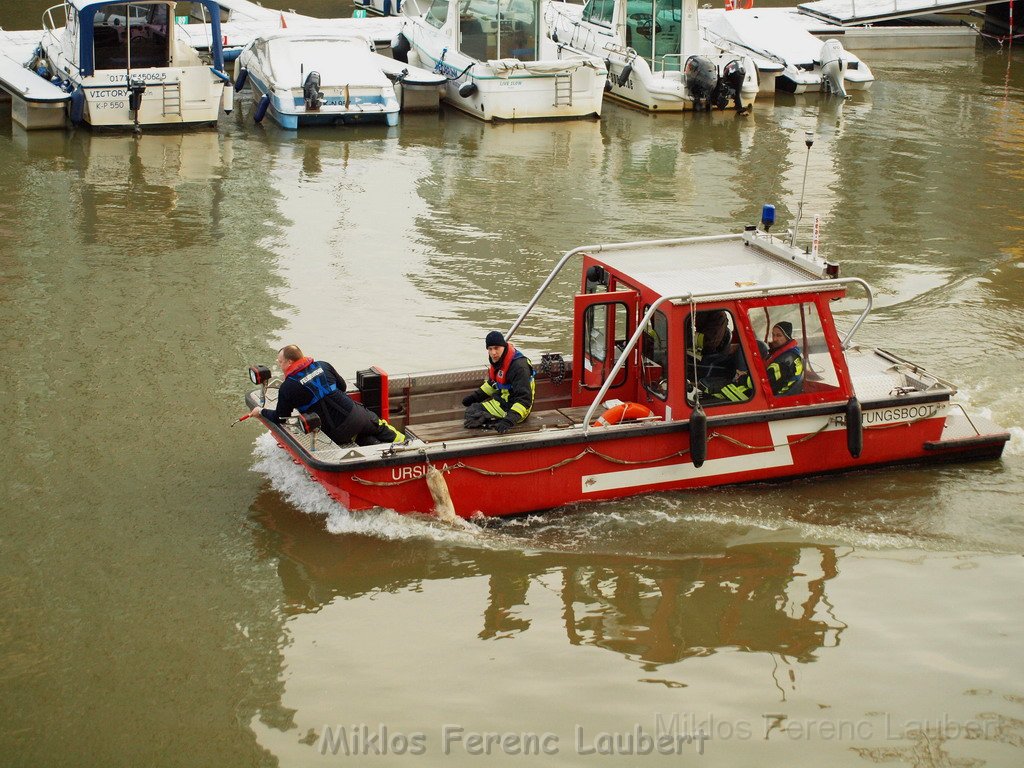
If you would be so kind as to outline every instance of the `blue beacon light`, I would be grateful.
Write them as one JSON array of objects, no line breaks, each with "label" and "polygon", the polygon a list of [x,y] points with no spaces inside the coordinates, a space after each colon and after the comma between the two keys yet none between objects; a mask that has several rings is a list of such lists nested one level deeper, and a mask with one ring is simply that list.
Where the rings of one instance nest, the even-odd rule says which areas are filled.
[{"label": "blue beacon light", "polygon": [[765,204],[762,208],[761,223],[767,233],[775,221],[775,206],[770,204]]}]

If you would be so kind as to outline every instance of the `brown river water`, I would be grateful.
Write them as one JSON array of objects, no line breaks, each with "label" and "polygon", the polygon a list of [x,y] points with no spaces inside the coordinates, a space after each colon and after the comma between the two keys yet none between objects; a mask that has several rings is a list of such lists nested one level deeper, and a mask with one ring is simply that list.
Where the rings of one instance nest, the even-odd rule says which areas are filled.
[{"label": "brown river water", "polygon": [[[24,133],[0,104],[0,399],[7,407],[0,438],[0,764],[7,766],[392,766],[397,765],[1018,766],[1024,763],[1024,389],[1024,46],[1010,51],[980,44],[974,55],[871,59],[876,88],[841,105],[816,99],[759,101],[751,115],[646,115],[609,104],[600,120],[491,126],[450,111],[403,117],[400,126],[285,131],[253,122],[248,94],[215,131],[134,136],[76,131]],[[805,212],[822,216],[822,252],[876,287],[877,307],[857,337],[910,358],[961,385],[958,401],[1013,430],[1002,461],[872,472],[774,485],[658,495],[567,509],[464,531],[383,511],[354,515],[336,506],[251,423],[229,426],[243,411],[249,362],[271,362],[275,346],[294,341],[349,375],[374,363],[394,373],[483,363],[485,332],[508,325],[563,251],[586,243],[720,233],[757,220],[763,202],[775,202],[784,227],[795,212],[804,172],[803,131],[814,130]],[[567,275],[518,335],[530,354],[567,349],[572,282]],[[35,29],[45,3],[2,0],[0,26]],[[297,11],[349,15],[347,4],[290,0]]]}]

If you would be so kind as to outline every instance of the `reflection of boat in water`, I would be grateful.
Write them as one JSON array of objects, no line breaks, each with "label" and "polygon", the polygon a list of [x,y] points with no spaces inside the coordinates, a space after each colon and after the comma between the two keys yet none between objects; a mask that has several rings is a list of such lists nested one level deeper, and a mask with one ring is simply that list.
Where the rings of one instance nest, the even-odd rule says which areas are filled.
[{"label": "reflection of boat in water", "polygon": [[811,661],[818,649],[837,645],[844,627],[827,598],[827,585],[837,574],[837,552],[831,547],[781,543],[750,544],[711,553],[668,559],[573,553],[463,548],[359,536],[336,537],[324,532],[322,519],[297,510],[267,490],[254,501],[253,518],[261,524],[259,550],[276,559],[287,603],[297,612],[315,612],[339,597],[350,599],[381,592],[419,591],[425,581],[463,579],[487,579],[486,600],[479,605],[479,638],[506,638],[529,631],[539,617],[526,611],[532,589],[554,590],[562,610],[542,620],[563,624],[566,640],[573,645],[591,645],[633,658],[647,670],[726,649],[781,654],[801,662]]},{"label": "reflection of boat in water", "polygon": [[610,97],[653,111],[707,110],[731,106],[741,109],[751,106],[758,93],[757,72],[751,59],[745,54],[716,47],[701,39],[696,0],[590,0],[582,7],[564,2],[550,2],[545,11],[547,34],[554,42],[575,52],[598,56],[606,60],[609,68]]},{"label": "reflection of boat in water", "polygon": [[541,7],[544,0],[435,0],[415,16],[406,4],[403,30],[392,45],[393,55],[414,65],[430,68],[448,77],[444,99],[454,106],[483,120],[524,120],[546,118],[564,118],[600,115],[607,70],[602,59],[592,56],[568,55],[542,33]]},{"label": "reflection of boat in water", "polygon": [[[318,433],[302,434],[293,427],[267,423],[277,441],[340,503],[353,510],[383,507],[406,513],[453,508],[458,515],[511,515],[584,501],[617,498],[648,492],[810,476],[888,464],[999,457],[1009,434],[950,402],[956,387],[890,352],[855,346],[852,338],[872,308],[871,288],[859,279],[838,277],[839,267],[770,233],[775,209],[765,211],[762,231],[750,226],[739,234],[576,248],[563,257],[509,331],[513,335],[570,258],[581,258],[580,291],[573,300],[574,336],[570,355],[537,359],[536,397],[530,417],[503,436],[464,428],[460,400],[480,382],[479,368],[389,376],[376,369],[361,372],[356,380],[363,403],[411,437],[405,444],[367,447],[337,446]],[[831,307],[853,289],[866,293],[866,306],[848,332],[838,331]],[[607,425],[597,419],[617,401],[642,404],[646,418]],[[702,356],[702,338],[714,319],[725,350],[714,366]],[[782,323],[788,328],[775,348],[797,358],[783,386],[781,362],[765,346]],[[265,370],[253,379],[264,387],[246,396],[249,407],[277,397]]]},{"label": "reflection of boat in water", "polygon": [[284,128],[295,129],[302,125],[337,124],[382,121],[393,127],[398,122],[399,104],[393,85],[376,63],[372,44],[367,38],[355,36],[285,33],[256,37],[240,54],[235,65],[237,90],[249,81],[259,101],[255,116],[259,122],[267,112]]},{"label": "reflection of boat in water", "polygon": [[[119,3],[108,0],[72,0],[47,10],[41,43],[29,67],[44,83],[55,82],[70,93],[70,120],[102,127],[129,127],[135,125],[191,125],[217,122],[223,96],[225,110],[231,110],[231,90],[223,88],[228,79],[224,70],[218,15],[212,21],[211,65],[203,62],[176,21],[173,2]],[[218,8],[214,0],[196,0],[211,12]]]}]

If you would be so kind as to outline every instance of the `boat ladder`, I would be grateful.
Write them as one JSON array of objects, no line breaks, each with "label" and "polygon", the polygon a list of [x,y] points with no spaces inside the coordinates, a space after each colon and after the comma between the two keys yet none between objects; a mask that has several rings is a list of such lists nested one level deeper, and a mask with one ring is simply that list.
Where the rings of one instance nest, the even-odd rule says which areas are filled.
[{"label": "boat ladder", "polygon": [[572,72],[568,73],[555,75],[555,87],[554,106],[572,106],[572,96],[573,92],[572,81]]},{"label": "boat ladder", "polygon": [[163,85],[163,117],[174,115],[181,116],[181,86],[180,82],[172,82]]}]

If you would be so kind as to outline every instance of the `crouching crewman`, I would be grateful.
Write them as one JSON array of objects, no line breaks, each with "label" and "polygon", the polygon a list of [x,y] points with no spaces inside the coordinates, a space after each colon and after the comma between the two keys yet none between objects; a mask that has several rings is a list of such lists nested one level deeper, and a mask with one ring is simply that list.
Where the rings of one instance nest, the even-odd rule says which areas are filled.
[{"label": "crouching crewman", "polygon": [[487,378],[479,388],[463,399],[462,403],[466,408],[464,422],[466,428],[491,428],[502,434],[527,418],[533,406],[535,394],[535,372],[528,358],[505,339],[499,331],[491,331],[485,341],[489,362]]}]

